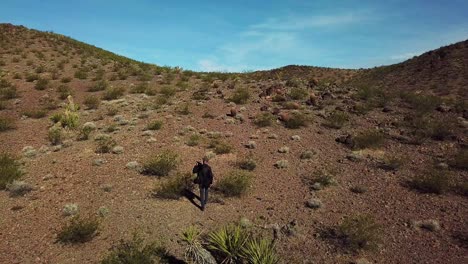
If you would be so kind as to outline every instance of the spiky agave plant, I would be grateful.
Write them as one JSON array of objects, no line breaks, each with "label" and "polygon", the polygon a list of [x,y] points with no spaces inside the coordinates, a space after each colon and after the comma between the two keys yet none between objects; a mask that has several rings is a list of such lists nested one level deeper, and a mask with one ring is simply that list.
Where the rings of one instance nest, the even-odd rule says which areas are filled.
[{"label": "spiky agave plant", "polygon": [[251,239],[247,242],[243,248],[243,253],[242,251],[243,256],[247,262],[247,263],[252,264],[277,264],[279,261],[278,257],[276,254],[273,242],[268,239],[264,238],[254,238],[256,239]]},{"label": "spiky agave plant", "polygon": [[242,251],[244,244],[248,241],[249,237],[249,233],[244,229],[238,225],[231,224],[220,228],[220,229],[209,234],[208,240],[209,242],[209,248],[217,252],[224,258],[222,263],[229,264],[239,263],[242,258]]},{"label": "spiky agave plant", "polygon": [[199,239],[201,232],[194,226],[190,226],[182,233],[183,241],[185,241],[188,245],[185,251],[184,257],[186,261],[190,263],[205,264],[216,264],[216,260],[214,258],[201,244]]}]

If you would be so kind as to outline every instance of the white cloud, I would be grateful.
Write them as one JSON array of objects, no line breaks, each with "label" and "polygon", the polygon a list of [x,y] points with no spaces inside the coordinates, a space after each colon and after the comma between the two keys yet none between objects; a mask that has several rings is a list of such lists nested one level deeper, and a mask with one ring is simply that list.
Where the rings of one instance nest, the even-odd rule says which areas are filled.
[{"label": "white cloud", "polygon": [[409,59],[415,56],[422,54],[422,52],[410,52],[406,53],[393,55],[389,58],[392,60],[404,60]]},{"label": "white cloud", "polygon": [[265,23],[256,24],[251,26],[252,29],[275,30],[301,30],[322,27],[327,27],[331,26],[348,24],[358,22],[364,19],[366,16],[353,13],[346,13],[348,14],[333,15],[323,16],[297,17],[289,17],[285,19],[270,18]]}]

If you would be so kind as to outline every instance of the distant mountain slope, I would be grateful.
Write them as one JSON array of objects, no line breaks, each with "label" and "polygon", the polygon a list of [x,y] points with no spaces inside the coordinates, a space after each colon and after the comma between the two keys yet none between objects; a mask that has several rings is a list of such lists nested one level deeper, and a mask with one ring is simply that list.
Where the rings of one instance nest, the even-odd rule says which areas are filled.
[{"label": "distant mountain slope", "polygon": [[360,84],[375,85],[392,89],[402,89],[416,91],[420,90],[429,91],[437,95],[445,96],[448,95],[468,97],[468,39],[461,42],[430,51],[401,63],[367,70],[358,75],[352,82],[356,84]]}]

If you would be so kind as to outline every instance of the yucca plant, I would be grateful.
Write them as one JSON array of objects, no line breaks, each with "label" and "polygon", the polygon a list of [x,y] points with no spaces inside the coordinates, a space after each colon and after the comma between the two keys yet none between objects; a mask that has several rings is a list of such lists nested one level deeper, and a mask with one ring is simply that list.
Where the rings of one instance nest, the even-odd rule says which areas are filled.
[{"label": "yucca plant", "polygon": [[243,248],[245,244],[249,239],[249,235],[247,231],[238,225],[231,224],[220,228],[220,229],[209,234],[208,240],[209,242],[209,249],[210,249],[218,253],[223,259],[221,263],[230,264],[238,263],[241,261],[242,257]]},{"label": "yucca plant", "polygon": [[190,226],[182,233],[183,241],[187,243],[187,246],[185,250],[184,257],[187,262],[192,263],[205,264],[209,264],[216,263],[216,261],[209,251],[206,250],[202,245],[199,239],[201,232],[194,226]]},{"label": "yucca plant", "polygon": [[252,264],[275,264],[279,262],[279,259],[275,251],[274,243],[268,239],[264,238],[256,238],[248,241],[245,245],[243,249],[243,256],[247,262],[247,263]]}]

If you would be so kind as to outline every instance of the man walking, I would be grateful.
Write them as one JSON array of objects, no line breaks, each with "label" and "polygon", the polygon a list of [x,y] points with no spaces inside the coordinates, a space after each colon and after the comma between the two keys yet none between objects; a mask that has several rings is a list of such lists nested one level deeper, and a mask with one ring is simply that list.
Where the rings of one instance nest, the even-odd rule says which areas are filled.
[{"label": "man walking", "polygon": [[200,193],[201,210],[204,211],[206,204],[208,200],[208,190],[210,186],[213,182],[213,174],[211,168],[208,164],[208,159],[207,157],[203,157],[202,162],[204,163],[197,162],[197,164],[193,169],[193,173],[197,173],[197,178],[195,179],[195,183],[199,185]]}]

